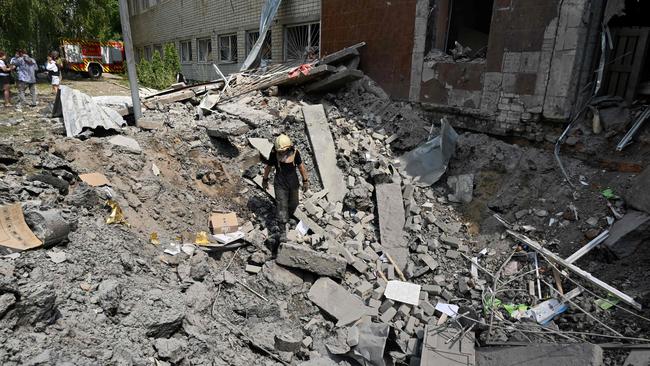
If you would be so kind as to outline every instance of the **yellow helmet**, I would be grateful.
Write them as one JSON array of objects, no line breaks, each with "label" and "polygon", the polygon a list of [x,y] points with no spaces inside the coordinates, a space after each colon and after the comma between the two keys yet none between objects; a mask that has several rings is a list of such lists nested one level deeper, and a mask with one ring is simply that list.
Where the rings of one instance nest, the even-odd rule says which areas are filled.
[{"label": "yellow helmet", "polygon": [[276,151],[284,151],[292,147],[292,142],[290,138],[286,135],[285,134],[281,134],[276,138],[275,143],[275,147]]}]

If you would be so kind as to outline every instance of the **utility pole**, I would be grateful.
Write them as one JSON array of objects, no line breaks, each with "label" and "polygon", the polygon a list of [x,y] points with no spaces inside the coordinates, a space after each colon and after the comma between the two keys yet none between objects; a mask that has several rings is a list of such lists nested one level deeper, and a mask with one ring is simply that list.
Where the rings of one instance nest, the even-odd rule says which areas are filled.
[{"label": "utility pole", "polygon": [[139,91],[133,46],[131,35],[131,31],[129,19],[129,13],[127,0],[119,0],[119,7],[123,39],[126,57],[127,69],[131,93],[133,107],[134,117],[137,126],[138,121],[142,115],[139,95]]}]

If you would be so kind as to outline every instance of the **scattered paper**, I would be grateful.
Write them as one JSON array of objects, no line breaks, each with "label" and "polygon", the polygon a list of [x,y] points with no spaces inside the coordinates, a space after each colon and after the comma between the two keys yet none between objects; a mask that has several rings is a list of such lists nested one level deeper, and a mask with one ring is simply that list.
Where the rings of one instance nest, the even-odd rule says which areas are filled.
[{"label": "scattered paper", "polygon": [[224,244],[229,244],[245,237],[245,234],[241,231],[237,231],[232,233],[222,234],[213,235],[213,238],[217,240],[219,243]]},{"label": "scattered paper", "polygon": [[192,256],[194,253],[197,247],[192,244],[183,244],[181,247],[181,251],[188,255],[188,256]]},{"label": "scattered paper", "polygon": [[388,281],[384,294],[385,297],[389,299],[416,306],[419,305],[421,286],[413,283],[398,281],[394,280],[392,281]]},{"label": "scattered paper", "polygon": [[308,231],[309,231],[309,227],[301,220],[298,224],[296,228],[296,229],[300,234],[304,236],[307,235]]},{"label": "scattered paper", "polygon": [[34,234],[26,223],[24,217],[22,207],[20,203],[13,204],[4,206],[0,206],[0,246],[2,246],[18,250],[25,250],[35,248],[41,246],[42,242]]},{"label": "scattered paper", "polygon": [[458,305],[443,303],[437,303],[435,307],[435,310],[439,311],[442,313],[454,318],[458,315],[459,306]]},{"label": "scattered paper", "polygon": [[152,163],[152,172],[155,176],[159,176],[160,175],[160,171],[158,167],[157,167],[155,163]]}]

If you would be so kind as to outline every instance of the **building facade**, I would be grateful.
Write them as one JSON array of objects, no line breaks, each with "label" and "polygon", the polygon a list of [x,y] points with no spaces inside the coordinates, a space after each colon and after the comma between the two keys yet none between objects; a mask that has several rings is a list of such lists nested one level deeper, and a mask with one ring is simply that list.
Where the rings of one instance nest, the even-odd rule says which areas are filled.
[{"label": "building facade", "polygon": [[[238,71],[248,52],[259,36],[260,15],[264,1],[258,0],[129,0],[129,5],[134,51],[138,60],[142,58],[151,59],[154,51],[162,53],[163,45],[173,43],[177,47],[181,60],[182,72],[186,78],[196,80],[212,80],[220,78],[212,65],[216,64],[224,74]],[[320,46],[320,0],[283,0],[262,50],[262,58],[271,62],[282,62],[287,60],[300,59],[307,48],[319,50]]]}]

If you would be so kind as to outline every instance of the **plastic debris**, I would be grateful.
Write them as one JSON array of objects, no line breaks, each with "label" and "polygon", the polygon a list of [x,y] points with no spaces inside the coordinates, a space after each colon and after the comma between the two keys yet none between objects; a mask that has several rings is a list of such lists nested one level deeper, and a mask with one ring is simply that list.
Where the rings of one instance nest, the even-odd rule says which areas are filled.
[{"label": "plastic debris", "polygon": [[157,232],[152,232],[150,235],[150,243],[154,245],[160,245],[160,243]]},{"label": "plastic debris", "polygon": [[608,294],[607,299],[597,299],[594,301],[597,306],[604,310],[609,310],[620,302],[620,299],[616,297],[611,294]]},{"label": "plastic debris", "polygon": [[111,207],[111,213],[106,220],[106,224],[120,224],[130,226],[126,220],[123,212],[121,208],[117,202],[111,199],[110,199],[105,202],[105,206]]},{"label": "plastic debris", "polygon": [[245,234],[241,231],[237,231],[232,233],[222,234],[213,235],[213,238],[216,239],[219,243],[224,244],[229,244],[236,241],[244,238]]},{"label": "plastic debris", "polygon": [[601,192],[604,198],[605,197],[607,199],[612,199],[616,197],[612,188],[607,188]]},{"label": "plastic debris", "polygon": [[194,243],[198,245],[207,245],[211,244],[210,239],[209,241],[208,233],[203,231],[202,231],[198,233],[197,232],[196,237]]}]

